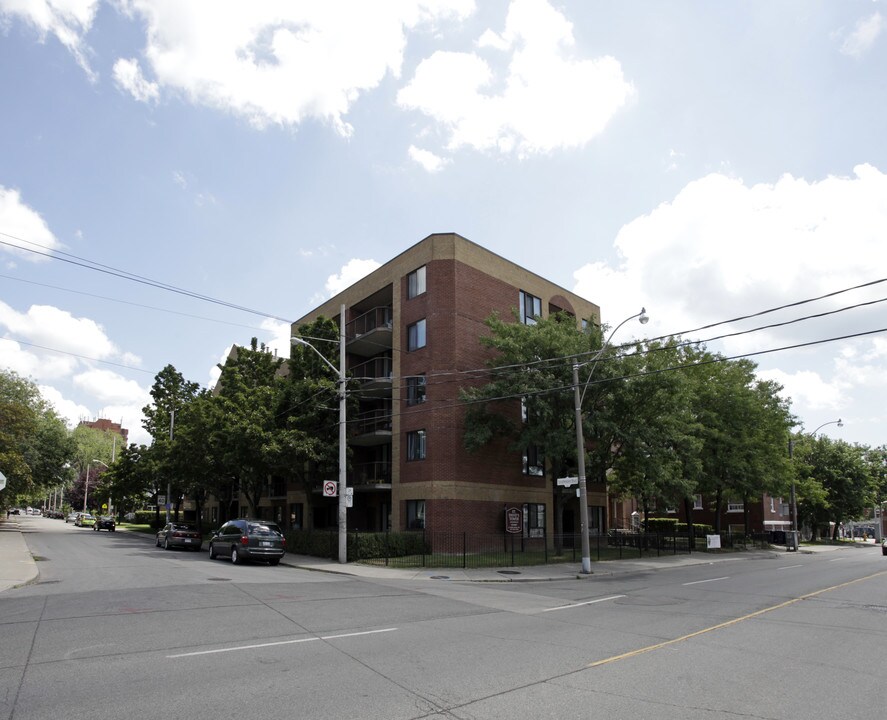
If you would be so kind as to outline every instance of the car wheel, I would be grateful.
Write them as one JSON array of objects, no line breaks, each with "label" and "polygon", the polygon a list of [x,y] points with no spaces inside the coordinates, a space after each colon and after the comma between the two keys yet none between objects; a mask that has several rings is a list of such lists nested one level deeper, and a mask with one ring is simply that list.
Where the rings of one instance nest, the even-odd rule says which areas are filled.
[{"label": "car wheel", "polygon": [[160,536],[156,537],[155,544],[156,547],[160,547],[161,545],[160,538],[158,537]]},{"label": "car wheel", "polygon": [[242,564],[242,559],[239,554],[236,546],[233,546],[231,550],[231,558],[232,564]]},{"label": "car wheel", "polygon": [[163,546],[164,550],[170,550],[170,546],[169,543],[168,538],[165,538],[164,541]]},{"label": "car wheel", "polygon": [[211,542],[209,545],[209,558],[211,559],[215,559],[216,557],[216,553],[215,548]]},{"label": "car wheel", "polygon": [[279,564],[280,560],[279,558],[277,558],[269,560],[269,565],[272,566],[276,566]]}]

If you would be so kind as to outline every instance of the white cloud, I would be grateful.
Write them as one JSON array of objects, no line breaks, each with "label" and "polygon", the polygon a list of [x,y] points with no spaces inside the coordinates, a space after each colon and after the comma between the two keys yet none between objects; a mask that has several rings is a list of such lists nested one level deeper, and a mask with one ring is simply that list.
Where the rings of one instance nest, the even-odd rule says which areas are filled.
[{"label": "white cloud", "polygon": [[0,301],[0,326],[5,327],[18,338],[35,344],[89,358],[104,359],[118,355],[118,350],[105,333],[101,326],[87,318],[76,318],[68,312],[51,306],[33,305],[25,314],[19,313],[4,303]]},{"label": "white cloud", "polygon": [[29,249],[44,252],[62,248],[61,244],[55,237],[41,216],[22,201],[19,191],[0,186],[0,238],[5,244],[0,246],[0,251],[9,253],[19,258],[33,262],[39,262],[48,260],[47,256],[28,251]]},{"label": "white cloud", "polygon": [[43,385],[38,386],[38,387],[43,398],[52,405],[58,415],[65,420],[69,428],[73,429],[81,420],[91,418],[90,410],[86,406],[79,404],[64,397],[62,393],[54,387]]},{"label": "white cloud", "polygon": [[264,341],[266,346],[276,353],[277,357],[289,358],[290,350],[291,324],[282,322],[265,317],[261,323],[261,327],[270,334],[270,338]]},{"label": "white cloud", "polygon": [[159,97],[159,87],[157,83],[148,81],[144,78],[137,59],[120,59],[115,62],[113,69],[113,74],[115,82],[119,87],[128,92],[138,101],[147,102],[157,101]]},{"label": "white cloud", "polygon": [[624,79],[619,61],[609,56],[592,59],[575,58],[571,53],[574,43],[571,23],[545,0],[513,0],[509,8],[504,31],[498,34],[489,29],[480,36],[479,49],[511,54],[507,72],[499,75],[480,54],[439,51],[420,63],[413,78],[398,94],[398,102],[403,108],[419,110],[441,125],[449,136],[448,146],[451,150],[464,146],[523,157],[564,148],[581,147],[601,133],[615,114],[634,97],[634,87]]},{"label": "white cloud", "polygon": [[75,387],[87,393],[92,397],[103,407],[112,404],[119,405],[123,404],[130,405],[137,404],[140,408],[151,403],[150,393],[134,381],[125,378],[113,371],[102,369],[91,369],[74,376],[73,383]]},{"label": "white cloud", "polygon": [[245,118],[258,127],[274,124],[291,127],[310,117],[331,124],[344,137],[353,132],[345,117],[360,94],[377,87],[387,75],[399,76],[408,30],[449,19],[460,20],[474,12],[474,0],[411,0],[395,3],[369,3],[359,0],[332,3],[327,0],[307,0],[297,3],[286,0],[270,0],[260,3],[221,0],[211,3],[167,2],[163,0],[120,0],[121,7],[147,24],[147,45],[143,55],[155,78],[150,85],[182,94],[194,103],[223,109]]},{"label": "white cloud", "polygon": [[372,272],[382,265],[378,261],[372,260],[352,259],[343,267],[338,275],[332,275],[328,277],[325,287],[328,293],[328,297],[332,297]]},{"label": "white cloud", "polygon": [[32,26],[38,33],[42,41],[50,34],[55,36],[72,54],[91,80],[96,78],[88,63],[87,56],[90,52],[84,41],[84,37],[91,27],[99,5],[99,0],[0,0],[0,17],[17,17]]},{"label": "white cloud", "polygon": [[451,162],[447,159],[442,158],[430,151],[411,145],[408,151],[410,158],[421,166],[427,171],[431,173],[438,172]]},{"label": "white cloud", "polygon": [[209,370],[208,386],[210,389],[214,388],[221,374],[221,370],[220,365],[224,366],[233,347],[233,345],[229,345],[221,355],[216,363]]},{"label": "white cloud", "polygon": [[845,39],[840,49],[841,53],[858,58],[872,47],[885,28],[885,19],[877,10],[869,17],[858,21],[853,31]]},{"label": "white cloud", "polygon": [[[679,332],[880,280],[884,274],[876,259],[884,256],[887,233],[887,175],[870,165],[858,165],[851,176],[809,181],[787,175],[774,182],[749,186],[736,178],[714,173],[688,184],[671,200],[623,226],[615,240],[619,263],[592,262],[575,271],[576,292],[602,305],[603,321],[613,327],[645,305],[652,319],[648,326],[624,325],[614,343],[644,334],[651,337]],[[800,415],[822,409],[844,412],[840,407],[856,402],[860,407],[881,397],[871,389],[883,386],[887,371],[887,337],[876,335],[845,341],[811,345],[807,348],[751,357],[766,374],[785,385]],[[883,305],[878,304],[720,341],[714,347],[731,356],[811,342],[883,328]],[[880,284],[753,319],[692,333],[688,337],[700,339],[882,299],[886,286]],[[880,412],[858,413],[872,418]],[[856,428],[857,438],[867,431]]]}]

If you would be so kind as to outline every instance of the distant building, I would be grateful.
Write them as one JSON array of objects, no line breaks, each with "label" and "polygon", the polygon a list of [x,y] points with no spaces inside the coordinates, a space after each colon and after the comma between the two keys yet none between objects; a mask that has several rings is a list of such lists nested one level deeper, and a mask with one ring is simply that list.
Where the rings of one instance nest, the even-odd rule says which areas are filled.
[{"label": "distant building", "polygon": [[85,426],[105,432],[110,432],[121,436],[123,441],[123,447],[126,447],[128,443],[128,429],[122,427],[121,423],[116,423],[104,418],[100,418],[93,421],[87,421],[83,420],[78,423],[78,426]]}]

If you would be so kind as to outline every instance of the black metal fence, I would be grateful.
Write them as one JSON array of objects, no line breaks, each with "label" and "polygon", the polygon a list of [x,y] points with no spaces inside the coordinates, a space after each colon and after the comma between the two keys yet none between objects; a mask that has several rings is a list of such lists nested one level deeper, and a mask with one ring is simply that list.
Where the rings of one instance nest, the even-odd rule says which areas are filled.
[{"label": "black metal fence", "polygon": [[[436,532],[426,530],[394,533],[348,533],[348,561],[402,568],[458,568],[507,567],[581,561],[581,537],[578,533],[553,536],[525,537],[508,533],[491,534]],[[723,532],[718,536],[720,548],[709,548],[709,536],[697,536],[691,540],[686,534],[638,533],[618,531],[590,537],[590,556],[593,561],[601,561],[703,552],[723,552],[768,547],[772,537],[767,532],[746,536]],[[336,559],[338,555],[338,536],[336,531],[294,531],[288,535],[288,550],[292,552]]]}]

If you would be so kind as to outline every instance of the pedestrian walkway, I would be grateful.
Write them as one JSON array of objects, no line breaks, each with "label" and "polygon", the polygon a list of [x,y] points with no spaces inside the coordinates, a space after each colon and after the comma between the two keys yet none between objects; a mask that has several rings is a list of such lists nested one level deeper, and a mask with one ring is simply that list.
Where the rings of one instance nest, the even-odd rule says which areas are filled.
[{"label": "pedestrian walkway", "polygon": [[[301,555],[287,554],[281,564],[295,568],[372,579],[488,582],[534,582],[579,579],[592,580],[597,577],[636,572],[658,571],[674,567],[738,561],[754,557],[777,557],[787,552],[777,545],[774,549],[742,552],[716,553],[701,552],[685,555],[665,555],[658,557],[592,562],[592,575],[582,575],[580,562],[532,566],[463,569],[455,568],[427,568],[405,569],[355,563],[341,564],[332,560]],[[38,567],[22,533],[22,522],[14,516],[8,519],[0,518],[0,592],[34,582],[39,576]],[[871,549],[873,545],[860,543],[840,545],[801,545],[798,554],[838,551],[862,546]],[[145,542],[153,542],[153,535],[144,535]]]}]

